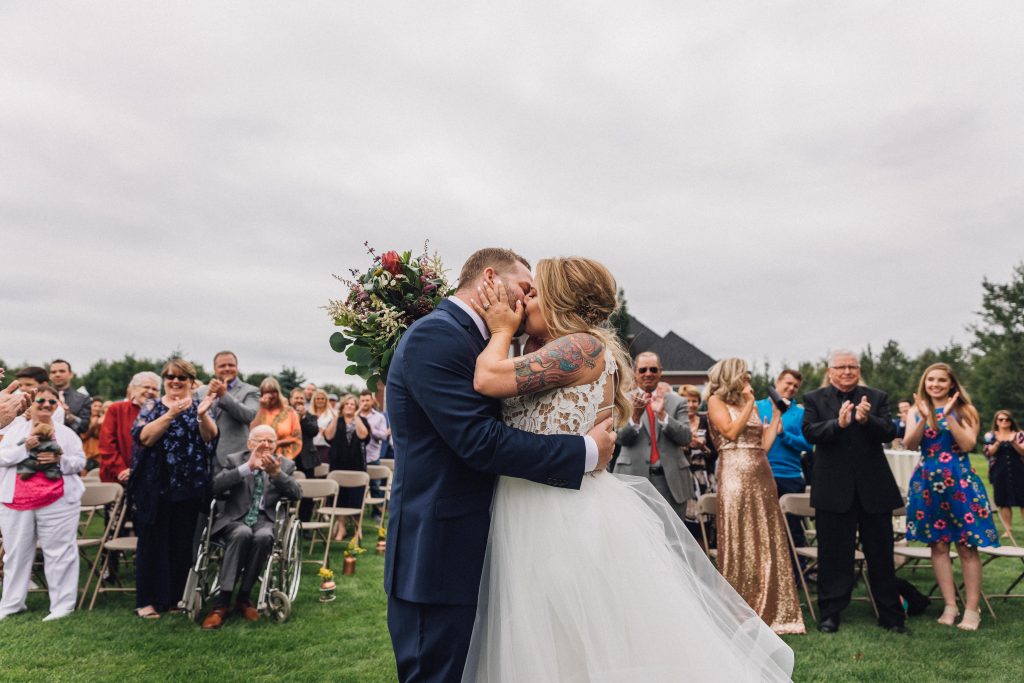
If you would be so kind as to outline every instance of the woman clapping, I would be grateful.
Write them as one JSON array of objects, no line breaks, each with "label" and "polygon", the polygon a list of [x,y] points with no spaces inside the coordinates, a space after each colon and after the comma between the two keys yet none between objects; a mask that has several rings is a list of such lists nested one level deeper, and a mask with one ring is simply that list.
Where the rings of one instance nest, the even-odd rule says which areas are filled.
[{"label": "woman clapping", "polygon": [[142,618],[157,618],[161,612],[175,607],[182,596],[192,556],[192,542],[198,516],[208,503],[212,478],[212,465],[218,434],[217,425],[208,412],[215,395],[209,392],[201,402],[191,397],[196,374],[193,364],[183,359],[171,359],[162,370],[165,392],[163,399],[148,402],[141,410],[131,433],[137,445],[132,457],[130,489],[135,508],[133,519],[138,540],[136,563],[136,613]]},{"label": "woman clapping", "polygon": [[925,370],[914,398],[915,404],[909,411],[904,443],[908,450],[920,446],[922,457],[910,480],[906,539],[927,543],[931,549],[932,565],[946,606],[938,623],[952,627],[958,612],[949,546],[955,542],[960,559],[966,592],[964,616],[958,627],[964,630],[976,630],[980,623],[979,604],[982,570],[977,546],[999,546],[997,533],[990,517],[988,496],[984,486],[969,461],[969,453],[975,447],[980,424],[978,413],[950,366],[944,363],[935,363]]},{"label": "woman clapping", "polygon": [[273,377],[267,377],[260,383],[260,393],[259,410],[250,425],[250,429],[260,425],[269,425],[274,429],[277,435],[277,443],[275,454],[293,461],[302,449],[302,437],[300,419],[296,412],[292,407],[282,400],[280,383]]},{"label": "woman clapping", "polygon": [[1012,524],[1012,507],[1020,507],[1024,517],[1024,432],[1019,431],[1012,414],[1006,410],[1000,410],[995,413],[992,429],[985,437],[986,444],[984,452],[990,463],[989,476],[994,489],[993,495],[1004,529],[1004,537],[1009,537]]}]

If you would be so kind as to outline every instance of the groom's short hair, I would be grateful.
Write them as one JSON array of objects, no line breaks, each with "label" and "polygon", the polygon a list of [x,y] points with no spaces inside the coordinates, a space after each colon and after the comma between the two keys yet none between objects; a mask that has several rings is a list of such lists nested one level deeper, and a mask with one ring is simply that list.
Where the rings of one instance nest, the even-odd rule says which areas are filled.
[{"label": "groom's short hair", "polygon": [[500,248],[483,248],[474,253],[465,261],[459,276],[459,288],[468,286],[481,276],[486,267],[491,267],[498,271],[505,271],[517,262],[523,264],[528,270],[532,267],[526,259],[510,249]]}]

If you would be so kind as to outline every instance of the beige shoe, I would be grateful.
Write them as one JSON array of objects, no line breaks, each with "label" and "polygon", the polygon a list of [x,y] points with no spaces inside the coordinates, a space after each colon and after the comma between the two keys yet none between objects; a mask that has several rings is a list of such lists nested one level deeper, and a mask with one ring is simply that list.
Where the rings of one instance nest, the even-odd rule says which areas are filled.
[{"label": "beige shoe", "polygon": [[957,607],[953,605],[945,605],[942,615],[937,620],[938,623],[946,626],[954,626],[957,616],[959,616],[959,611]]},{"label": "beige shoe", "polygon": [[967,631],[975,631],[979,629],[981,618],[980,611],[965,609],[963,617],[961,621],[957,626],[959,629]]}]

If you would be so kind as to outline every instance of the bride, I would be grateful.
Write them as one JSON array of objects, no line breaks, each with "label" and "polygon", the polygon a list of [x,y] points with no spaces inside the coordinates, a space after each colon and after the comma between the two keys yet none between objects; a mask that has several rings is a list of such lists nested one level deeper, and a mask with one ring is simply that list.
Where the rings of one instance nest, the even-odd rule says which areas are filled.
[{"label": "bride", "polygon": [[[501,476],[493,499],[491,525],[474,629],[463,681],[589,682],[790,680],[794,654],[723,579],[655,488],[646,479],[594,472],[574,491]],[[475,389],[485,395],[504,398],[503,415],[507,424],[530,432],[584,434],[612,409],[620,422],[629,417],[630,362],[608,323],[616,307],[616,283],[608,270],[598,262],[583,258],[542,259],[537,265],[535,288],[511,309],[503,286],[483,288],[473,305],[493,334],[476,364]],[[525,315],[525,332],[545,346],[510,360],[507,350]]]}]

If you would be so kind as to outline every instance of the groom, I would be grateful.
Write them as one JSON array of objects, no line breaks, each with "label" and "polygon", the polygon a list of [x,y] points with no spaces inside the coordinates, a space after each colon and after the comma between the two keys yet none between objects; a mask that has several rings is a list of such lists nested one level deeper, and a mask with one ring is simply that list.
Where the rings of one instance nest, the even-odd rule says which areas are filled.
[{"label": "groom", "polygon": [[522,300],[533,286],[529,263],[510,249],[486,248],[471,255],[461,270],[457,292],[405,332],[389,368],[387,401],[396,455],[385,566],[385,589],[388,595],[388,623],[401,682],[458,681],[461,677],[472,632],[490,520],[490,507],[497,474],[517,477],[556,487],[579,489],[585,472],[607,466],[616,438],[607,419],[584,437],[565,435],[536,435],[507,427],[501,420],[500,401],[475,393],[473,383],[476,356],[483,350],[490,332],[468,303],[482,283],[506,282],[510,300]]}]

